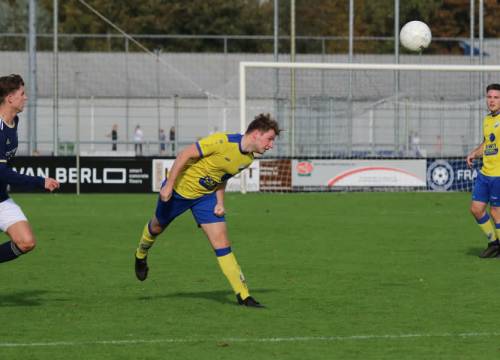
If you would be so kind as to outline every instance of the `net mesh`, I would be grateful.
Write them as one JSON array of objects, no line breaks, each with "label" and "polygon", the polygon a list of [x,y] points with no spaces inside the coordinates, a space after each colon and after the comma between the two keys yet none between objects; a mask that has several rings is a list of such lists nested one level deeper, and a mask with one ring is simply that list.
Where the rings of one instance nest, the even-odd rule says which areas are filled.
[{"label": "net mesh", "polygon": [[[267,153],[264,159],[281,159],[275,161],[275,186],[260,191],[302,191],[371,190],[393,191],[418,190],[470,190],[477,174],[478,162],[472,170],[467,168],[464,160],[467,153],[482,141],[482,119],[487,113],[484,95],[485,85],[498,81],[498,71],[458,71],[354,69],[327,69],[299,68],[252,67],[250,63],[245,69],[245,120],[247,124],[260,108],[272,109],[284,131],[278,139],[274,149]],[[290,167],[290,176],[285,170]]]}]

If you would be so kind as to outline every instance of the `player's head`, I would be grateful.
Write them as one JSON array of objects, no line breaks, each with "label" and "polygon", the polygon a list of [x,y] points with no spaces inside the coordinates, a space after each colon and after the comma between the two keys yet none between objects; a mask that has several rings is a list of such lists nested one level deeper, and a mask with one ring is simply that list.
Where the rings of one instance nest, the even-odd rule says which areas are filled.
[{"label": "player's head", "polygon": [[491,83],[493,84],[490,84],[486,87],[487,103],[488,110],[493,113],[500,111],[500,84],[496,83]]},{"label": "player's head", "polygon": [[270,114],[258,114],[254,119],[249,125],[245,133],[251,140],[253,149],[251,151],[262,154],[266,151],[272,148],[274,143],[275,138],[280,134],[281,130],[276,120],[273,119]]},{"label": "player's head", "polygon": [[17,112],[21,112],[27,99],[24,88],[24,82],[21,76],[16,74],[11,74],[11,75],[0,77],[0,106],[8,106],[13,108]]}]

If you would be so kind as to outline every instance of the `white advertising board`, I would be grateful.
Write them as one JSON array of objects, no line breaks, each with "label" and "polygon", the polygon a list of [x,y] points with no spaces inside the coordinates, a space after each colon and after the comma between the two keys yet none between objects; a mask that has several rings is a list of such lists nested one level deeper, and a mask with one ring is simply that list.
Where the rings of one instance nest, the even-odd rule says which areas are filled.
[{"label": "white advertising board", "polygon": [[377,160],[372,160],[293,160],[292,167],[292,185],[303,187],[313,186],[330,187],[417,187],[426,187],[426,160]]}]

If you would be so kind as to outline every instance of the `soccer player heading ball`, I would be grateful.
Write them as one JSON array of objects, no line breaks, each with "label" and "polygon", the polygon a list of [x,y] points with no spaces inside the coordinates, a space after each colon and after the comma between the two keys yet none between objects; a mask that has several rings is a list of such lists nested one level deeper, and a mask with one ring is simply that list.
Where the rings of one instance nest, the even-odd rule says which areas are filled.
[{"label": "soccer player heading ball", "polygon": [[33,249],[35,245],[35,238],[28,222],[20,207],[10,198],[7,192],[7,185],[17,185],[32,188],[46,189],[52,191],[59,188],[59,184],[55,179],[19,174],[9,167],[8,163],[14,156],[17,150],[18,142],[17,130],[19,121],[17,114],[22,112],[27,98],[25,92],[23,79],[18,75],[12,75],[0,77],[0,228],[12,239],[0,245],[0,262],[10,261]]},{"label": "soccer player heading ball", "polygon": [[162,184],[155,214],[145,227],[135,257],[135,270],[137,278],[143,282],[148,274],[147,255],[157,236],[178,216],[190,209],[196,221],[205,233],[214,250],[221,269],[231,285],[241,306],[262,307],[249,293],[244,277],[231,249],[224,217],[224,193],[227,180],[249,166],[254,161],[254,153],[262,154],[271,149],[280,131],[278,124],[269,114],[259,114],[249,125],[244,135],[219,133],[208,136],[189,146],[179,153],[168,175]]}]

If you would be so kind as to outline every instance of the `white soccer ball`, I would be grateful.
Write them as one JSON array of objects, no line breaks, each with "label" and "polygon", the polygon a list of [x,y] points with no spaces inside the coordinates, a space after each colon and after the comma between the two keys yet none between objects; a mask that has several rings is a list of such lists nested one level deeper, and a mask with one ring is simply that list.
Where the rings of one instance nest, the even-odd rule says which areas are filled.
[{"label": "white soccer ball", "polygon": [[424,22],[418,21],[412,21],[405,24],[402,28],[400,32],[400,41],[403,46],[407,49],[411,51],[421,51],[429,46],[432,38],[432,34],[430,28]]}]

